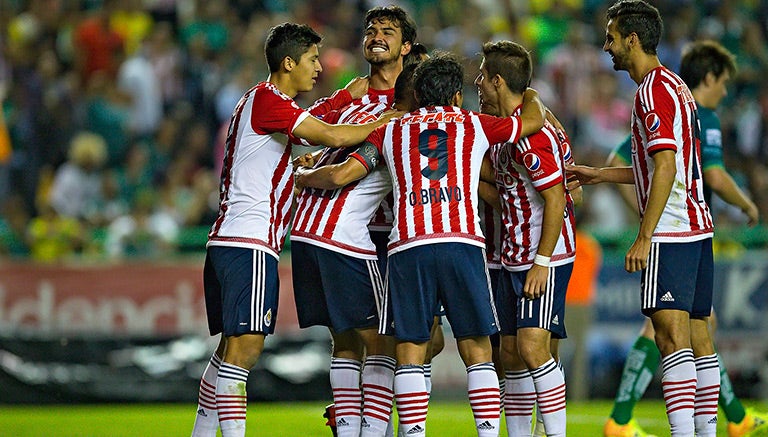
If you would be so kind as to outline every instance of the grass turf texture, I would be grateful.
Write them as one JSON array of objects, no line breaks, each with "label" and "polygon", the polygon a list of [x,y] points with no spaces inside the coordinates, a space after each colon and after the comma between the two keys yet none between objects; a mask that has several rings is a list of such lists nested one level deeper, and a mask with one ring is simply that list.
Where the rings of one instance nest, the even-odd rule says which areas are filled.
[{"label": "grass turf texture", "polygon": [[[14,406],[0,405],[0,436],[76,436],[80,437],[99,436],[190,436],[195,412],[195,404],[107,404],[103,405],[76,405]],[[252,403],[248,405],[248,436],[325,437],[332,436],[323,419],[324,403]],[[433,400],[430,404],[426,434],[434,436],[476,436],[470,409],[466,402]],[[568,434],[574,436],[601,436],[604,423],[612,407],[611,401],[568,402]],[[662,436],[669,436],[663,401],[640,401],[635,410],[635,417],[646,431]],[[718,436],[725,435],[726,421],[721,412],[719,419]],[[768,410],[768,403],[745,402],[745,406],[753,406],[762,411]],[[503,423],[501,435],[506,435]]]}]

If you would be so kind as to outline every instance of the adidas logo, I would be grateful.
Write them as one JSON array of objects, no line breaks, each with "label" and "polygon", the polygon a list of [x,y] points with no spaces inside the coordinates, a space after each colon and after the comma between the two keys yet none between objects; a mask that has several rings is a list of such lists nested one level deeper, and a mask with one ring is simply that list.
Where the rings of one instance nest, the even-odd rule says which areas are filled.
[{"label": "adidas logo", "polygon": [[371,425],[369,424],[365,418],[362,418],[361,425],[361,427],[366,428],[370,428]]},{"label": "adidas logo", "polygon": [[477,429],[480,430],[492,430],[496,428],[488,421],[486,421],[482,423],[478,425],[477,424]]},{"label": "adidas logo", "polygon": [[559,325],[559,320],[558,315],[555,315],[553,318],[551,323],[555,325]]},{"label": "adidas logo", "polygon": [[660,299],[660,301],[665,302],[674,302],[675,300],[671,293],[672,292],[666,292]]},{"label": "adidas logo", "polygon": [[424,432],[424,429],[419,425],[417,425],[412,428],[405,434],[410,435],[421,433]]},{"label": "adidas logo", "polygon": [[197,412],[197,414],[204,417],[208,417],[208,416],[203,408],[200,408]]},{"label": "adidas logo", "polygon": [[714,416],[713,418],[708,421],[708,424],[716,424],[718,422],[717,417],[718,416]]},{"label": "adidas logo", "polygon": [[337,420],[337,427],[347,426],[351,425],[343,418],[341,418]]}]

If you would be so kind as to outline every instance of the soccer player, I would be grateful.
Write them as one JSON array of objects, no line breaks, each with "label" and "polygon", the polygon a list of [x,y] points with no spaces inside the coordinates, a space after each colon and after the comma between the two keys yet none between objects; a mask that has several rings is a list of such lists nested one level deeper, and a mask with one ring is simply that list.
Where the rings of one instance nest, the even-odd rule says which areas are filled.
[{"label": "soccer player", "polygon": [[[209,234],[204,272],[205,297],[210,335],[222,334],[222,338],[201,378],[198,412],[192,435],[215,435],[219,425],[223,436],[244,436],[247,396],[246,383],[250,368],[256,363],[262,350],[265,337],[274,331],[279,286],[277,263],[290,219],[293,185],[291,151],[286,145],[287,138],[293,136],[336,147],[358,144],[376,127],[385,122],[392,115],[361,125],[329,125],[298,106],[293,100],[297,93],[311,90],[322,67],[319,61],[318,44],[322,38],[308,26],[286,23],[271,28],[264,48],[270,72],[268,79],[248,90],[235,107],[229,129],[221,179],[219,215]],[[354,83],[314,108],[318,113],[338,108],[366,92],[367,80]]]},{"label": "soccer player", "polygon": [[[367,226],[379,205],[392,188],[387,168],[379,167],[363,179],[340,188],[322,189],[305,188],[299,195],[291,234],[294,294],[299,323],[302,328],[318,325],[330,328],[333,343],[330,376],[334,397],[336,431],[339,437],[384,435],[390,417],[393,398],[394,360],[394,340],[390,337],[378,334],[379,308],[384,292],[384,280],[379,268],[376,248],[371,239]],[[369,88],[367,94],[339,110],[325,116],[324,120],[330,123],[357,123],[372,120],[393,106],[395,82],[403,68],[404,59],[409,53],[417,34],[415,25],[404,10],[396,6],[373,8],[366,13],[362,53],[369,64]],[[321,166],[343,162],[352,149],[325,148],[315,164]]]},{"label": "soccer player", "polygon": [[[751,226],[759,221],[758,209],[754,203],[738,186],[727,172],[723,163],[722,138],[719,119],[715,110],[726,94],[726,83],[735,75],[736,67],[733,55],[719,44],[713,41],[699,41],[687,46],[682,55],[680,75],[689,87],[697,103],[702,143],[701,149],[705,199],[709,202],[713,191],[728,203],[738,207],[744,212]],[[629,435],[645,435],[632,416],[632,410],[647,388],[658,365],[660,358],[654,339],[653,325],[646,319],[639,336],[628,354],[612,412],[604,428],[604,436],[609,437],[619,437]],[[749,409],[745,409],[733,391],[726,369],[720,361],[720,393],[718,402],[728,421],[728,432],[730,437],[743,436],[762,426],[768,429],[768,415]],[[610,155],[608,166],[624,166],[631,162],[631,148],[629,138]],[[708,320],[714,334],[714,312]]]},{"label": "soccer player", "polygon": [[394,208],[394,224],[389,243],[387,310],[381,328],[394,333],[397,342],[397,367],[394,383],[401,433],[411,436],[424,436],[428,401],[423,368],[434,315],[440,302],[445,306],[446,316],[454,329],[460,354],[467,368],[470,401],[479,435],[498,435],[499,409],[498,385],[491,359],[491,347],[487,336],[498,331],[495,310],[490,294],[483,252],[484,238],[480,232],[477,214],[477,192],[481,159],[491,143],[516,140],[539,129],[543,123],[543,110],[534,91],[527,93],[523,111],[518,117],[498,118],[461,110],[463,67],[453,56],[442,54],[422,62],[414,72],[414,94],[420,108],[377,131],[345,163],[313,170],[313,185],[335,174],[349,173],[348,179],[362,178],[384,160],[393,178]]},{"label": "soccer player", "polygon": [[641,0],[620,0],[607,10],[606,38],[603,49],[611,56],[615,70],[626,70],[639,87],[635,95],[632,117],[632,167],[602,168],[575,166],[568,168],[577,179],[573,185],[607,182],[634,184],[640,211],[640,225],[637,237],[625,256],[625,269],[629,272],[642,271],[641,290],[642,313],[652,320],[663,367],[662,386],[672,436],[714,436],[717,422],[717,400],[720,386],[718,363],[706,321],[712,307],[713,270],[712,247],[713,222],[703,191],[697,108],[691,92],[681,78],[660,63],[656,51],[662,28],[662,19],[656,8]]},{"label": "soccer player", "polygon": [[[504,268],[500,274],[496,301],[501,327],[501,360],[505,370],[506,385],[504,405],[508,436],[531,434],[533,405],[538,404],[548,436],[566,436],[565,380],[550,349],[551,338],[565,338],[565,295],[575,256],[573,201],[567,190],[564,176],[566,159],[570,160],[570,149],[563,135],[546,122],[542,130],[516,142],[501,142],[491,146],[489,155],[493,170],[491,177],[498,190],[496,197],[500,199],[504,236],[501,259]],[[498,116],[508,116],[518,113],[524,92],[531,80],[532,66],[529,52],[521,45],[507,40],[483,45],[484,58],[475,82],[479,91],[481,112]]]}]

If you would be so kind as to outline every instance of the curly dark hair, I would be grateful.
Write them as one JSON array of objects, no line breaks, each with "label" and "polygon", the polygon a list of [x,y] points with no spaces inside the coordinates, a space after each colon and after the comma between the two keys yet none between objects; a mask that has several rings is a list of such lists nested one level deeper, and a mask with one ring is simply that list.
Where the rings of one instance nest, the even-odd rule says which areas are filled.
[{"label": "curly dark hair", "polygon": [[644,52],[651,55],[656,55],[659,42],[663,29],[663,24],[661,16],[657,8],[642,0],[619,0],[607,10],[607,18],[616,22],[618,32],[623,37],[627,37],[633,32],[637,34],[639,41]]},{"label": "curly dark hair", "polygon": [[365,22],[367,27],[374,19],[384,18],[398,25],[401,30],[403,43],[409,42],[414,43],[417,37],[417,32],[415,23],[408,15],[406,11],[400,7],[395,5],[392,5],[384,7],[376,7],[368,10],[365,16]]},{"label": "curly dark hair", "polygon": [[279,70],[281,62],[287,56],[298,63],[302,55],[314,44],[319,44],[323,38],[309,26],[305,24],[287,23],[283,23],[271,28],[267,37],[265,44],[265,56],[271,73]]},{"label": "curly dark hair", "polygon": [[419,64],[414,73],[413,82],[417,102],[420,107],[431,106],[448,106],[452,104],[452,99],[457,92],[461,92],[463,87],[464,68],[456,56],[447,52],[438,52],[428,59]]}]

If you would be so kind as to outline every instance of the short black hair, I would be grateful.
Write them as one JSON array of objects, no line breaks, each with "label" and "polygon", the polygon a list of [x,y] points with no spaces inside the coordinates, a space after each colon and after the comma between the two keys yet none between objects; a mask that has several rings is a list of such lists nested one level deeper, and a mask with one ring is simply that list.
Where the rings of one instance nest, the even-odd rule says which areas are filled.
[{"label": "short black hair", "polygon": [[405,10],[398,6],[394,5],[390,5],[385,7],[376,7],[367,11],[365,18],[366,28],[374,19],[384,18],[396,24],[400,27],[402,36],[402,42],[404,43],[409,42],[413,44],[417,37],[416,25]]},{"label": "short black hair", "polygon": [[270,72],[275,72],[279,70],[282,61],[287,56],[298,63],[301,57],[312,45],[319,44],[323,38],[309,26],[305,24],[288,23],[286,22],[271,28],[267,37],[265,44],[265,55]]},{"label": "short black hair", "polygon": [[483,53],[485,60],[485,68],[490,78],[498,75],[503,78],[511,91],[518,94],[522,94],[530,84],[532,75],[532,62],[530,53],[523,45],[510,41],[500,41],[496,42],[488,42],[483,45]]},{"label": "short black hair", "polygon": [[463,87],[464,70],[462,65],[456,56],[448,52],[438,52],[418,65],[414,73],[414,89],[418,105],[422,107],[429,106],[448,106],[452,104],[452,99],[457,92],[461,92]]},{"label": "short black hair", "polygon": [[652,55],[656,55],[658,46],[663,29],[663,24],[661,16],[657,8],[642,0],[619,0],[610,7],[607,11],[607,19],[615,21],[617,30],[622,37],[627,37],[633,32],[637,34],[639,41],[644,52]]},{"label": "short black hair", "polygon": [[429,57],[428,51],[427,47],[420,43],[413,43],[410,52],[403,57],[403,62],[404,66],[412,64],[418,64],[425,59]]},{"label": "short black hair", "polygon": [[736,65],[735,56],[718,42],[709,40],[692,42],[684,48],[680,68],[680,76],[690,89],[694,89],[702,82],[708,73],[713,73],[716,78],[720,78],[727,70],[732,79],[735,75],[736,71]]}]

